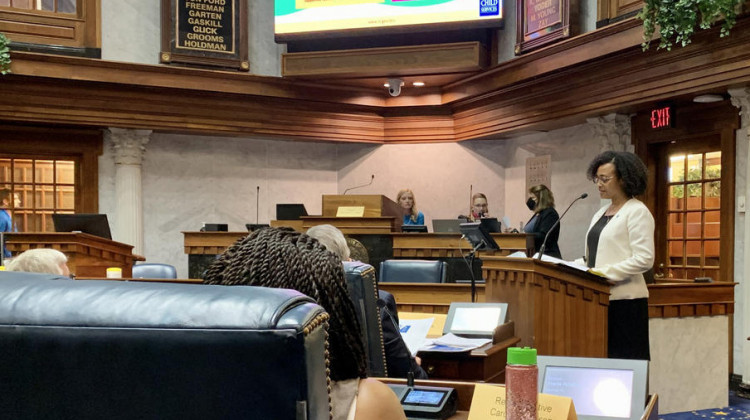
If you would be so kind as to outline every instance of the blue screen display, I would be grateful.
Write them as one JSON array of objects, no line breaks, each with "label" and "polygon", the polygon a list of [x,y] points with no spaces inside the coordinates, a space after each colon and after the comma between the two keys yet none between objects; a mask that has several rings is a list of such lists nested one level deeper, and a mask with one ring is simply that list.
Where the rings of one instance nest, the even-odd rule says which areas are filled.
[{"label": "blue screen display", "polygon": [[409,404],[427,405],[434,406],[438,406],[441,402],[446,393],[442,391],[433,391],[412,389],[406,396],[402,403]]}]

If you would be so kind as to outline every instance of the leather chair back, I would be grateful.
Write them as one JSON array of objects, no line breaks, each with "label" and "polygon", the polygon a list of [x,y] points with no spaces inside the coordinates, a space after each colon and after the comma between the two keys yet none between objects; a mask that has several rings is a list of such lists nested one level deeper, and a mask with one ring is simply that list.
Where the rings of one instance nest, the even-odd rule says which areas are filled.
[{"label": "leather chair back", "polygon": [[10,271],[0,274],[0,387],[0,410],[5,418],[24,419],[54,418],[67,419],[198,419],[209,418],[328,419],[329,411],[326,345],[327,313],[310,298],[292,290],[242,286],[221,286],[111,281],[62,281],[16,277]]},{"label": "leather chair back", "polygon": [[379,282],[386,282],[423,283],[444,283],[446,279],[446,262],[438,260],[410,260],[392,259],[381,262],[379,276],[380,274]]},{"label": "leather chair back", "polygon": [[361,327],[364,342],[368,357],[368,376],[385,377],[387,373],[381,319],[377,302],[378,298],[377,280],[374,269],[371,265],[357,261],[348,261],[343,263],[350,296],[357,312],[357,317]]},{"label": "leather chair back", "polygon": [[143,263],[134,265],[132,271],[132,278],[159,279],[177,279],[177,273],[175,267],[169,264],[155,263]]}]

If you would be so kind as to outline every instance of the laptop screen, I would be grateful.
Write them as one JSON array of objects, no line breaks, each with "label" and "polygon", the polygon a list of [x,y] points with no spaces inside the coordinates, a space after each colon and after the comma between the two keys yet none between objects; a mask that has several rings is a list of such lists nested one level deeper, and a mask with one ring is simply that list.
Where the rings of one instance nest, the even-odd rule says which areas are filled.
[{"label": "laptop screen", "polygon": [[590,420],[639,419],[645,410],[648,361],[638,360],[538,356],[540,393],[569,397],[572,399],[579,419]]}]

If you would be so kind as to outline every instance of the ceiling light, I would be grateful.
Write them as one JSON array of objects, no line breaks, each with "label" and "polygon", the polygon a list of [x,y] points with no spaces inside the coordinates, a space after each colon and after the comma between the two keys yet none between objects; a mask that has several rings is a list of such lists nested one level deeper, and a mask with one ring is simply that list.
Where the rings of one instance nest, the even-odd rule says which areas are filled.
[{"label": "ceiling light", "polygon": [[723,96],[716,94],[702,94],[704,95],[699,95],[695,97],[694,96],[693,102],[698,103],[708,103],[719,102],[724,100]]},{"label": "ceiling light", "polygon": [[413,82],[413,86],[417,87],[421,87],[425,86],[425,83],[420,81],[415,81],[417,82]]}]

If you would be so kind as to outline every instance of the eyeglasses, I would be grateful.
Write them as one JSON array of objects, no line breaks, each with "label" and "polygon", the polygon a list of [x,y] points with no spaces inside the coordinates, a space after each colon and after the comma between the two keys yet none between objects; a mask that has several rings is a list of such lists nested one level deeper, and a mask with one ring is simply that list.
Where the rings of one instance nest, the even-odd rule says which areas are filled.
[{"label": "eyeglasses", "polygon": [[607,184],[608,182],[614,178],[614,177],[595,176],[592,180],[594,184],[599,184],[600,182],[603,184]]}]

